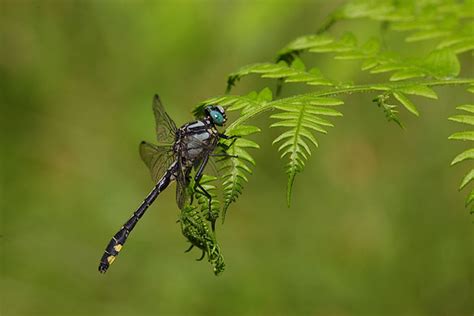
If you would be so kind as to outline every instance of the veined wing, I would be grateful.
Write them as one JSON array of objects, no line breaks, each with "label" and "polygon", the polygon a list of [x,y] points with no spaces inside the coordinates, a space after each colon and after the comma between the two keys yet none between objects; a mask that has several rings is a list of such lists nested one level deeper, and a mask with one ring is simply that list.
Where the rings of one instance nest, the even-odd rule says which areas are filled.
[{"label": "veined wing", "polygon": [[140,156],[149,169],[153,180],[155,183],[159,181],[169,167],[173,162],[175,158],[173,153],[172,146],[168,144],[156,145],[143,141],[141,141],[139,148]]},{"label": "veined wing", "polygon": [[[177,183],[176,190],[176,201],[179,208],[182,209],[189,200],[190,196],[190,190],[189,186],[190,182],[190,175],[192,167],[187,166],[183,166],[182,162],[183,160],[179,151],[177,154],[178,168],[176,176]],[[194,150],[198,149],[202,150],[201,159],[195,161],[194,167],[198,168],[205,156],[211,154],[214,148],[209,146],[208,144],[197,138],[193,139],[188,142],[187,150]]]},{"label": "veined wing", "polygon": [[190,177],[191,168],[187,168],[182,165],[180,157],[178,159],[178,165],[176,177],[176,201],[179,208],[182,209],[189,200],[189,186],[190,182],[189,175]]},{"label": "veined wing", "polygon": [[155,118],[156,131],[157,137],[158,142],[163,143],[171,143],[175,141],[175,137],[177,128],[174,122],[165,111],[160,99],[158,95],[155,95],[153,101],[153,110]]}]

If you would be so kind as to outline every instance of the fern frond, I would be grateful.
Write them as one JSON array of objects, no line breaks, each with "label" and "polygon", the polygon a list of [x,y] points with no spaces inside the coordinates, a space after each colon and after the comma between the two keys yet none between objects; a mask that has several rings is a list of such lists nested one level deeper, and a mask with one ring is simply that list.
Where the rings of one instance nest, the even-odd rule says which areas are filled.
[{"label": "fern frond", "polygon": [[419,112],[415,104],[405,95],[415,95],[424,97],[432,99],[438,99],[437,95],[428,85],[424,85],[425,83],[412,84],[408,83],[408,84],[402,86],[389,84],[381,87],[372,87],[376,90],[381,90],[386,92],[382,95],[379,95],[374,101],[378,102],[382,102],[381,106],[384,108],[384,112],[388,115],[387,118],[393,118],[389,120],[397,121],[393,115],[398,111],[395,111],[395,113],[391,113],[395,106],[391,105],[384,106],[384,102],[387,101],[390,96],[392,96],[402,105],[410,112],[416,116],[419,116]]},{"label": "fern frond", "polygon": [[228,146],[230,142],[234,142],[227,151],[227,154],[237,156],[237,158],[226,158],[221,160],[221,165],[220,172],[222,173],[223,183],[224,204],[222,210],[222,220],[225,220],[226,213],[231,203],[235,202],[236,200],[242,192],[244,183],[248,181],[247,175],[252,174],[252,170],[251,167],[255,166],[255,160],[249,153],[247,150],[252,148],[256,149],[260,148],[258,144],[250,140],[242,137],[251,135],[261,131],[258,127],[247,125],[240,125],[225,132],[230,136],[238,136],[240,137],[234,140],[225,140]]},{"label": "fern frond", "polygon": [[403,93],[397,92],[393,92],[393,96],[409,111],[413,114],[417,116],[419,116],[419,113],[416,107]]},{"label": "fern frond", "polygon": [[291,55],[296,55],[300,52],[313,48],[330,44],[335,40],[327,34],[322,33],[324,34],[320,34],[301,36],[291,42],[285,47],[278,52],[278,60],[284,60],[284,56]]},{"label": "fern frond", "polygon": [[[259,148],[258,144],[244,137],[260,132],[260,128],[250,125],[229,126],[226,131],[226,135],[231,136],[237,136],[237,139],[225,140],[221,140],[224,146],[230,146],[226,151],[227,155],[237,156],[237,158],[225,158],[220,160],[220,165],[219,170],[223,180],[224,199],[222,209],[222,216],[224,222],[226,213],[231,203],[235,202],[238,197],[242,192],[244,183],[248,181],[247,175],[251,174],[255,161],[247,150],[252,148],[257,149]],[[227,111],[240,111],[241,115],[245,115],[250,111],[258,111],[272,101],[272,93],[269,88],[265,88],[258,92],[253,91],[244,96],[223,96],[206,100],[200,103],[193,111],[196,117],[202,116],[203,111],[206,106],[218,104],[226,108]]]},{"label": "fern frond", "polygon": [[[430,52],[425,58],[406,58],[399,56],[393,52],[380,52],[380,45],[377,40],[371,39],[361,46],[357,46],[357,40],[352,33],[345,33],[340,39],[329,41],[329,35],[324,36],[324,40],[313,40],[322,36],[314,35],[303,37],[296,41],[297,45],[291,43],[280,52],[279,59],[291,59],[291,64],[281,61],[275,64],[269,63],[257,64],[246,66],[228,76],[228,90],[242,77],[252,74],[257,74],[264,78],[279,79],[286,83],[296,82],[316,86],[336,86],[335,81],[329,80],[316,68],[306,71],[306,67],[301,59],[297,55],[301,53],[303,48],[308,52],[317,53],[336,53],[335,59],[355,59],[362,60],[362,69],[374,74],[391,72],[390,81],[405,81],[416,78],[437,78],[441,79],[458,77],[460,70],[460,64],[455,52],[448,48],[441,48]],[[425,85],[419,83],[418,87],[414,87],[411,93],[436,99],[436,94]],[[409,109],[413,110],[409,103],[401,96],[399,101]],[[294,57],[286,58],[284,54],[289,54]]]},{"label": "fern frond", "polygon": [[350,1],[337,11],[340,20],[345,19],[367,18],[371,18],[379,20],[404,20],[408,18],[402,12],[402,10],[396,10],[396,6],[394,5],[393,1],[387,0],[358,0],[356,1]]},{"label": "fern frond", "polygon": [[371,70],[371,73],[394,72],[389,79],[393,81],[404,80],[414,78],[433,77],[437,78],[454,77],[459,74],[459,62],[455,55],[474,50],[474,13],[472,0],[460,1],[433,1],[401,2],[378,0],[358,0],[349,2],[332,15],[333,22],[347,19],[366,18],[382,21],[389,30],[408,32],[405,38],[407,42],[414,42],[426,40],[431,40],[436,48],[423,58],[404,58],[392,51],[384,51],[380,49],[381,45],[377,39],[372,39],[359,47],[356,37],[351,33],[347,33],[337,40],[328,34],[307,35],[297,39],[278,52],[277,59],[289,63],[303,52],[322,53],[336,53],[335,59],[359,59],[363,61],[362,70]]},{"label": "fern frond", "polygon": [[388,85],[381,90],[387,91],[385,93],[376,97],[373,101],[377,103],[383,110],[385,114],[388,121],[393,121],[403,128],[403,126],[398,117],[396,107],[398,106],[389,104],[387,102],[391,96],[392,96],[402,104],[408,111],[417,116],[419,116],[418,110],[414,104],[405,94],[421,96],[433,99],[437,99],[437,95],[430,87],[419,84],[414,84],[412,85],[408,85],[401,87],[399,87]]},{"label": "fern frond", "polygon": [[423,84],[410,84],[403,87],[401,87],[397,88],[398,91],[405,94],[412,95],[420,96],[432,99],[438,99],[438,97],[435,91],[428,86]]},{"label": "fern frond", "polygon": [[382,108],[388,121],[392,121],[399,125],[399,127],[404,128],[404,127],[399,118],[397,114],[399,112],[396,110],[397,106],[396,105],[388,104],[387,102],[389,98],[389,95],[385,94],[383,94],[378,96],[372,101],[375,102],[378,106],[378,107]]},{"label": "fern frond", "polygon": [[389,29],[396,31],[410,32],[406,37],[406,42],[412,42],[428,40],[437,41],[436,49],[450,48],[457,54],[474,49],[474,38],[472,18],[474,17],[472,0],[462,1],[411,1],[400,2],[377,0],[358,0],[351,1],[335,12],[338,20],[362,18],[367,18],[387,23]]},{"label": "fern frond", "polygon": [[193,109],[193,113],[196,118],[202,117],[204,113],[204,108],[210,105],[220,105],[224,107],[228,111],[235,111],[240,110],[241,114],[245,114],[249,110],[258,108],[273,100],[272,99],[272,91],[268,88],[263,88],[260,92],[252,91],[246,95],[241,96],[235,95],[228,95],[217,97],[211,98],[201,102]]},{"label": "fern frond", "polygon": [[[333,99],[334,95],[366,92],[373,93],[377,96],[374,100],[383,111],[387,119],[403,127],[398,115],[398,103],[411,113],[419,117],[419,111],[412,99],[414,95],[437,100],[437,95],[431,87],[472,84],[468,91],[474,92],[474,78],[457,78],[461,70],[458,54],[474,49],[474,42],[472,1],[430,0],[426,1],[356,0],[349,2],[332,14],[317,34],[302,36],[291,42],[277,53],[276,63],[268,62],[248,65],[229,75],[227,82],[228,92],[241,78],[251,75],[257,75],[262,78],[275,79],[280,83],[302,83],[316,88],[310,92],[273,100],[272,92],[268,88],[242,96],[225,96],[205,101],[195,109],[195,116],[208,104],[221,104],[229,111],[240,111],[240,115],[227,129],[229,135],[242,126],[248,120],[269,110],[281,110],[270,117],[276,120],[270,127],[281,127],[285,129],[274,141],[282,158],[288,159],[286,170],[288,177],[287,202],[290,203],[292,189],[296,174],[302,171],[314,147],[318,146],[316,132],[325,133],[332,124],[326,117],[343,115],[329,106],[343,103],[338,99]],[[383,22],[383,26],[395,31],[403,31],[407,42],[432,41],[432,50],[427,52],[425,56],[406,57],[381,45],[381,40],[373,38],[361,43],[353,33],[347,32],[338,38],[326,32],[337,20],[367,18]],[[329,79],[316,68],[307,68],[300,56],[304,53],[330,53],[338,60],[360,60],[362,70],[375,74],[385,73],[389,75],[386,81],[373,84],[340,83]],[[250,156],[245,159],[247,152],[237,152],[243,148],[258,148],[256,143],[240,138],[228,152],[244,158],[224,161],[224,200],[223,215],[228,207],[240,194],[254,161]],[[474,130],[452,134],[451,139],[474,140]],[[474,149],[466,151],[455,158],[452,164],[473,158]],[[466,115],[453,116],[451,120],[466,124],[473,124],[474,118]],[[466,186],[474,176],[474,172],[463,179],[462,187]],[[474,201],[474,190],[467,200]]]},{"label": "fern frond", "polygon": [[[456,107],[456,109],[464,111],[469,114],[463,114],[452,116],[448,119],[454,122],[470,125],[474,125],[474,104],[467,104]],[[467,160],[474,159],[474,148],[470,148],[459,154],[455,157],[451,163],[451,166]],[[467,131],[457,132],[448,137],[453,140],[474,141],[474,130]],[[462,180],[458,190],[461,190],[469,184],[474,178],[474,168],[468,172]],[[474,188],[467,198],[465,203],[467,208],[474,199]],[[474,204],[471,208],[471,212],[474,212]]]},{"label": "fern frond", "polygon": [[203,175],[200,181],[200,183],[205,190],[211,195],[212,200],[211,204],[211,208],[209,211],[209,201],[207,197],[200,192],[195,192],[200,210],[205,216],[206,220],[214,224],[220,213],[220,202],[218,199],[216,191],[216,186],[212,183],[217,180],[217,177],[212,176],[208,175]]},{"label": "fern frond", "polygon": [[236,105],[238,107],[248,108],[258,106],[258,104],[253,95],[257,92],[252,92],[245,96],[228,95],[211,98],[204,101],[197,105],[193,110],[193,115],[197,118],[201,118],[204,114],[204,110],[206,106],[213,105],[220,105],[224,107],[228,107],[232,105]]},{"label": "fern frond", "polygon": [[286,83],[305,83],[312,86],[331,86],[335,83],[323,76],[321,72],[318,68],[313,68],[308,71],[305,70],[306,68],[303,62],[300,58],[293,58],[290,65],[283,61],[280,61],[276,63],[261,63],[249,65],[243,67],[237,71],[230,74],[227,81],[227,91],[230,91],[237,81],[246,76],[253,74],[258,74],[261,78],[276,79],[281,79]]},{"label": "fern frond", "polygon": [[289,161],[286,166],[286,171],[288,176],[287,191],[287,202],[290,206],[292,188],[296,174],[302,171],[306,161],[311,154],[310,144],[318,148],[318,143],[313,132],[327,133],[326,127],[332,127],[333,124],[320,116],[343,116],[340,112],[328,107],[329,106],[342,104],[342,100],[331,98],[305,98],[301,97],[295,99],[291,102],[275,105],[275,108],[283,112],[269,116],[279,121],[272,124],[271,127],[284,127],[289,129],[277,137],[272,144],[280,143],[278,150],[281,154],[281,158],[287,157]]},{"label": "fern frond", "polygon": [[408,58],[402,57],[393,52],[385,51],[387,52],[380,51],[380,45],[377,39],[368,40],[365,44],[358,46],[356,37],[351,33],[347,33],[339,39],[327,44],[307,49],[311,53],[335,53],[335,59],[356,60],[362,60],[362,70],[368,70],[374,74],[389,72],[393,72],[390,78],[391,81],[405,80],[415,78],[433,77],[437,78],[456,77],[460,71],[460,64],[455,51],[448,47],[439,48],[430,52],[426,57],[420,58]]},{"label": "fern frond", "polygon": [[405,94],[421,96],[433,99],[437,99],[437,95],[432,89],[427,86],[416,84],[412,85],[407,85],[403,87],[395,87],[388,85],[382,89],[385,93],[376,97],[373,101],[377,103],[378,106],[382,108],[385,114],[388,121],[393,121],[403,128],[403,125],[399,119],[397,114],[396,105],[388,104],[387,102],[390,98],[392,96],[402,104],[408,111],[417,116],[419,116],[419,112],[414,104]]},{"label": "fern frond", "polygon": [[405,21],[399,21],[392,23],[391,29],[398,31],[407,31],[411,33],[406,37],[406,41],[410,42],[428,40],[438,40],[437,48],[450,48],[458,54],[470,50],[474,49],[474,40],[472,32],[472,19],[474,16],[472,8],[474,4],[470,1],[452,1],[448,2],[444,1],[437,3],[433,2],[421,3],[421,7],[414,7]]},{"label": "fern frond", "polygon": [[217,275],[224,271],[225,267],[224,259],[220,251],[220,248],[211,229],[210,229],[205,217],[203,215],[198,206],[192,205],[186,205],[182,210],[179,219],[181,225],[182,233],[192,245],[190,249],[194,246],[202,250],[204,255],[207,255],[208,260],[213,266],[214,273]]}]

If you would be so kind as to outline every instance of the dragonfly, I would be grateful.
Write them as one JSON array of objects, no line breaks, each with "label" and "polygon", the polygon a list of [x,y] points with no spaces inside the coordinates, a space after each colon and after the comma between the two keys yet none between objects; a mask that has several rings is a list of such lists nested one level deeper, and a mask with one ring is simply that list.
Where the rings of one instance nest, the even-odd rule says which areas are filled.
[{"label": "dragonfly", "polygon": [[[98,268],[101,273],[105,273],[116,258],[134,227],[162,191],[166,189],[172,181],[176,181],[176,203],[181,210],[188,202],[192,204],[194,194],[190,194],[191,172],[195,169],[193,191],[204,195],[209,200],[209,212],[211,209],[212,197],[200,183],[205,168],[211,156],[236,157],[225,152],[232,146],[233,141],[227,145],[219,140],[224,139],[234,139],[239,136],[229,136],[219,132],[217,126],[223,126],[227,120],[224,108],[219,105],[210,105],[204,108],[204,115],[202,119],[187,123],[178,128],[174,122],[166,112],[158,95],[154,95],[152,106],[154,114],[158,144],[154,144],[144,141],[140,142],[139,151],[142,159],[149,169],[156,185],[146,197],[135,212],[112,238],[105,249]],[[218,146],[225,150],[220,153],[214,153]],[[215,219],[212,225],[214,230]]]}]

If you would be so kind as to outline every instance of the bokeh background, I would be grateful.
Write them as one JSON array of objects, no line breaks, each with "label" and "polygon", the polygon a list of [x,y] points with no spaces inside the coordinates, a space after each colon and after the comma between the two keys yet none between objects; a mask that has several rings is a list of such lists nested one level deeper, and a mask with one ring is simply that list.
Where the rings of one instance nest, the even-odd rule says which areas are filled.
[{"label": "bokeh background", "polygon": [[[2,0],[0,10],[1,53],[0,76],[2,186],[1,207],[1,315],[417,315],[471,315],[474,311],[474,219],[463,206],[466,193],[455,190],[467,167],[449,167],[450,160],[466,146],[446,140],[459,127],[447,121],[455,106],[470,100],[463,88],[438,89],[439,101],[416,100],[422,114],[420,120],[402,112],[405,131],[386,121],[382,113],[371,101],[372,95],[354,95],[345,98],[344,117],[336,120],[336,127],[323,137],[304,173],[297,176],[291,209],[286,207],[286,177],[275,147],[270,144],[278,131],[268,129],[268,120],[263,117],[254,122],[264,130],[255,137],[262,149],[254,152],[258,164],[241,198],[230,208],[225,225],[218,225],[218,237],[228,268],[217,278],[206,261],[196,262],[200,252],[182,253],[188,246],[176,221],[178,213],[174,198],[174,185],[161,195],[138,226],[117,261],[105,276],[97,272],[98,261],[108,240],[135,209],[154,184],[137,152],[140,140],[155,140],[151,102],[154,93],[159,93],[170,115],[180,124],[190,120],[192,107],[202,100],[223,93],[227,74],[248,63],[272,60],[277,50],[299,35],[312,33],[341,1],[49,1]],[[305,58],[333,79],[365,82],[379,78],[360,74],[358,63],[338,61],[322,55]],[[331,32],[337,34],[349,29],[363,39],[380,33],[379,23],[363,20],[339,23]],[[410,55],[426,48],[422,45],[409,47],[401,41],[400,34],[385,33],[387,43]],[[246,77],[234,92],[243,93],[275,83]],[[472,57],[461,55],[465,72],[472,72]],[[287,94],[307,89],[288,86],[283,91]]]}]

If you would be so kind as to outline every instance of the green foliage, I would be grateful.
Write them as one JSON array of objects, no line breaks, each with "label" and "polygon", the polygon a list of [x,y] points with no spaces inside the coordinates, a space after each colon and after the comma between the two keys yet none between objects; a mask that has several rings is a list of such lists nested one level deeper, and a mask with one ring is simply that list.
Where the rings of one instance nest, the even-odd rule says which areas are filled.
[{"label": "green foliage", "polygon": [[[314,46],[308,45],[306,51],[310,53],[331,53],[335,55],[334,59],[343,60],[361,60],[361,70],[369,70],[371,74],[375,74],[389,72],[393,72],[389,81],[397,81],[415,78],[423,78],[427,77],[440,78],[446,78],[458,76],[460,69],[460,65],[455,51],[448,47],[433,50],[426,56],[422,56],[418,58],[409,58],[400,56],[397,52],[392,51],[382,50],[380,41],[377,39],[371,39],[362,45],[358,45],[356,36],[351,33],[347,33],[338,39],[334,38],[331,41],[321,45],[318,40]],[[287,55],[301,54],[302,49],[295,49],[291,44],[279,53],[279,59],[288,59]],[[301,38],[300,41],[305,41],[305,38]],[[310,36],[311,40],[315,36]]]},{"label": "green foliage", "polygon": [[204,108],[209,105],[218,104],[226,108],[227,111],[234,111],[241,110],[242,114],[250,109],[259,107],[272,99],[272,94],[270,89],[266,88],[259,93],[253,91],[248,94],[244,96],[233,96],[229,95],[218,97],[212,98],[204,101],[193,110],[193,114],[197,117],[202,117],[204,112]]},{"label": "green foliage", "polygon": [[284,112],[271,115],[271,118],[278,120],[269,127],[283,127],[288,129],[274,140],[273,144],[281,143],[278,150],[281,154],[281,158],[287,157],[289,161],[286,166],[286,172],[288,176],[287,204],[290,205],[291,195],[295,175],[303,170],[305,162],[311,154],[310,143],[318,148],[318,143],[313,133],[316,132],[327,134],[326,127],[332,127],[333,124],[320,116],[332,117],[335,116],[343,116],[340,112],[329,107],[344,103],[341,100],[333,98],[323,98],[301,97],[275,106],[275,108]]},{"label": "green foliage", "polygon": [[197,199],[200,211],[205,214],[205,219],[213,224],[219,216],[220,210],[220,201],[217,199],[216,186],[212,183],[217,180],[217,177],[207,175],[203,175],[200,181],[200,183],[205,190],[210,194],[212,199],[211,204],[210,211],[209,208],[209,202],[208,198],[199,192],[194,192]]},{"label": "green foliage", "polygon": [[[214,273],[217,275],[224,271],[225,267],[224,259],[220,251],[220,248],[215,237],[214,233],[209,226],[208,221],[214,223],[219,213],[220,202],[216,199],[215,186],[210,184],[218,178],[203,175],[200,184],[210,193],[213,198],[210,212],[208,205],[208,199],[198,192],[194,192],[197,199],[197,205],[186,205],[182,210],[178,221],[181,225],[182,233],[192,245],[188,250],[194,247],[199,248],[203,252],[202,256],[199,260],[203,259],[207,255],[208,260],[214,268]],[[190,188],[194,187],[191,184]]]},{"label": "green foliage", "polygon": [[222,174],[223,185],[224,203],[222,210],[223,221],[224,221],[227,210],[231,203],[235,202],[238,197],[242,192],[244,182],[248,182],[247,175],[252,174],[251,166],[255,166],[255,160],[248,152],[246,149],[253,148],[258,149],[259,145],[253,141],[242,137],[260,132],[260,129],[254,126],[241,125],[229,131],[228,130],[229,135],[240,136],[235,141],[229,140],[225,142],[234,142],[227,151],[228,154],[236,156],[236,158],[226,158],[222,160],[220,171]]},{"label": "green foliage", "polygon": [[397,105],[388,104],[387,102],[390,97],[389,95],[380,95],[373,99],[373,100],[378,106],[378,107],[382,108],[388,121],[392,121],[399,125],[403,129],[403,125],[400,120],[397,114],[398,113],[397,109],[396,111]]},{"label": "green foliage", "polygon": [[[334,13],[329,20],[333,21],[324,27],[325,32],[335,21],[365,17],[371,18],[385,22],[389,29],[399,31],[415,31],[406,37],[407,43],[430,39],[436,39],[440,41],[427,55],[418,57],[404,57],[398,52],[384,49],[380,39],[373,38],[359,46],[356,34],[348,32],[337,38],[326,32],[302,36],[293,41],[278,52],[276,63],[261,63],[245,66],[228,76],[228,91],[243,77],[254,74],[258,75],[262,78],[277,79],[284,83],[304,83],[313,87],[326,86],[323,90],[276,100],[238,120],[237,124],[270,108],[283,110],[288,112],[271,116],[284,121],[271,125],[291,128],[278,137],[274,142],[281,142],[279,150],[283,157],[288,156],[290,160],[286,167],[288,175],[287,199],[289,203],[295,175],[303,169],[306,160],[311,153],[308,141],[317,147],[317,142],[310,130],[326,133],[319,122],[308,116],[308,106],[319,97],[356,92],[368,92],[377,93],[374,100],[383,110],[387,119],[403,126],[397,114],[396,105],[386,103],[390,99],[396,101],[412,114],[419,116],[419,109],[407,95],[414,95],[437,100],[437,94],[430,88],[434,86],[472,83],[472,79],[456,79],[460,72],[461,66],[457,55],[472,49],[473,35],[464,29],[472,27],[472,14],[466,13],[470,3],[454,3],[443,1],[429,1],[418,4],[387,1],[353,1]],[[361,69],[373,74],[391,73],[387,81],[382,83],[359,85],[351,83],[341,84],[334,80],[330,80],[314,67],[308,70],[300,56],[304,53],[332,53],[336,60],[361,60]],[[445,19],[449,19],[451,23],[444,23]]]},{"label": "green foliage", "polygon": [[236,83],[239,80],[243,77],[252,74],[259,74],[262,78],[277,79],[283,79],[285,83],[299,83],[303,82],[309,85],[316,86],[331,86],[334,84],[322,75],[319,69],[313,68],[308,71],[305,71],[305,66],[301,59],[295,57],[290,66],[283,61],[276,63],[262,63],[254,64],[243,67],[237,71],[229,75],[227,82],[227,90],[229,91]]},{"label": "green foliage", "polygon": [[[474,104],[467,104],[459,106],[455,108],[468,114],[461,114],[452,116],[448,119],[451,121],[471,126],[474,125]],[[470,141],[474,141],[474,130],[469,130],[467,131],[457,132],[448,137],[452,140]],[[467,160],[474,159],[474,148],[469,148],[455,157],[451,163],[451,166]],[[473,180],[474,176],[474,169],[471,169],[465,176],[462,180],[458,190],[461,190],[469,184]],[[474,213],[474,204],[472,204],[474,197],[474,188],[473,188],[467,198],[465,203],[466,207],[471,206],[471,213]]]},{"label": "green foliage", "polygon": [[474,1],[470,0],[464,1],[447,0],[409,1],[371,0],[360,0],[358,1],[351,1],[338,10],[333,13],[330,19],[340,21],[361,18],[366,18],[387,23],[386,25],[390,30],[408,32],[404,39],[408,42],[416,42],[430,40],[436,42],[435,49],[449,48],[458,54],[474,49],[473,30],[473,21],[471,20],[474,15],[473,9]]},{"label": "green foliage", "polygon": [[[248,181],[247,175],[252,173],[251,166],[255,165],[255,161],[248,151],[250,148],[258,149],[259,145],[246,137],[261,131],[258,127],[250,125],[236,125],[228,127],[225,133],[229,136],[236,136],[236,139],[228,140],[220,140],[226,148],[227,147],[226,153],[237,157],[233,158],[225,158],[220,160],[219,169],[221,173],[223,182],[223,195],[224,201],[222,209],[222,217],[224,221],[227,210],[231,203],[235,202],[238,197],[242,192],[244,183]],[[240,111],[241,115],[248,113],[251,109],[254,110],[262,107],[272,100],[272,94],[270,89],[266,88],[257,93],[253,91],[244,96],[225,96],[209,99],[203,102],[195,108],[193,112],[196,117],[202,116],[203,109],[210,104],[219,104],[225,108],[227,112]]]},{"label": "green foliage", "polygon": [[[235,142],[223,141],[228,147],[227,152],[239,158],[224,159],[220,168],[222,174],[224,203],[221,210],[224,216],[229,206],[240,195],[255,162],[246,149],[258,148],[258,144],[246,138],[261,130],[249,124],[248,120],[272,110],[270,118],[276,120],[269,127],[283,129],[273,142],[278,145],[280,157],[286,160],[285,169],[288,176],[287,187],[287,201],[289,206],[296,175],[301,172],[312,153],[311,147],[318,147],[317,133],[326,134],[328,127],[333,127],[332,117],[342,116],[341,111],[333,108],[344,103],[339,97],[361,92],[373,94],[373,100],[384,113],[387,119],[404,128],[398,112],[399,105],[413,115],[420,116],[420,111],[411,96],[433,99],[439,98],[432,87],[474,84],[473,78],[458,78],[462,67],[458,55],[474,50],[473,12],[474,1],[429,0],[425,1],[380,1],[364,0],[349,2],[329,16],[317,33],[299,37],[284,47],[277,53],[275,62],[262,62],[245,66],[230,74],[227,79],[228,94],[238,82],[247,76],[254,75],[277,82],[276,98],[269,87],[242,95],[226,95],[209,99],[198,105],[194,110],[196,117],[202,115],[204,107],[210,104],[221,104],[228,111],[239,111],[239,116],[227,129],[226,134],[242,137]],[[413,56],[406,56],[406,51],[402,52],[387,48],[382,38],[372,38],[360,44],[357,33],[347,32],[338,38],[329,32],[331,27],[339,21],[366,17],[380,22],[381,30],[402,32],[406,42],[413,45],[421,41],[430,41],[432,49],[425,53],[416,55],[417,49],[410,50]],[[370,74],[378,74],[377,82],[358,84],[353,82],[343,83],[336,79],[327,77],[316,67],[308,67],[303,59],[304,54],[331,54],[335,60],[353,60],[359,62],[361,71],[366,71]],[[277,97],[282,84],[298,84],[310,91],[285,97]],[[474,140],[474,130],[452,134],[451,139]],[[458,115],[449,118],[454,121],[472,125],[474,117],[470,115]],[[469,149],[455,158],[453,164],[474,157],[474,149]],[[461,188],[465,187],[474,177],[474,169],[462,181]],[[457,108],[472,112],[472,105],[466,105]],[[473,190],[465,204],[470,204],[474,198]],[[382,80],[380,74],[387,74],[386,78]],[[474,92],[474,85],[467,90]]]}]

